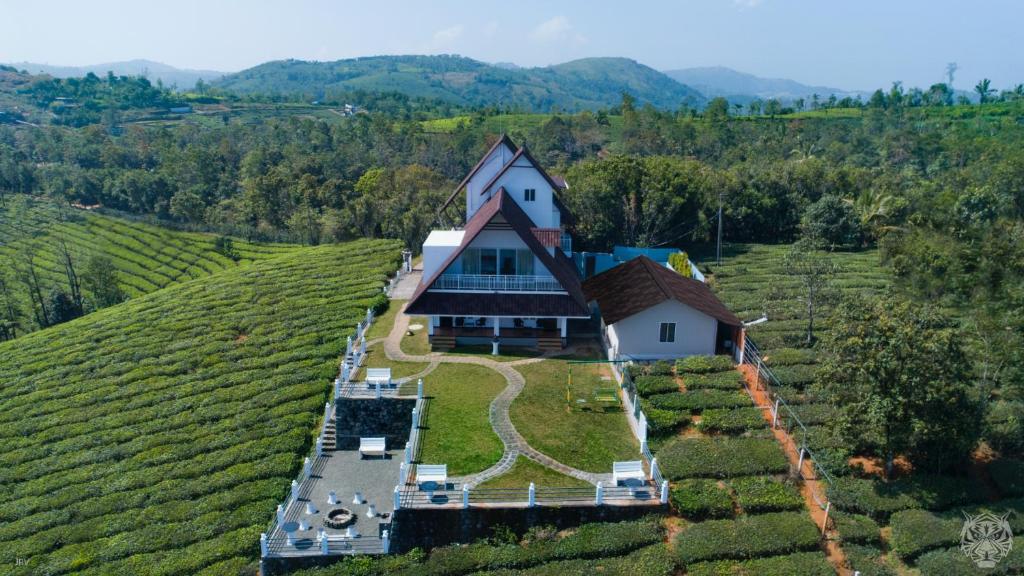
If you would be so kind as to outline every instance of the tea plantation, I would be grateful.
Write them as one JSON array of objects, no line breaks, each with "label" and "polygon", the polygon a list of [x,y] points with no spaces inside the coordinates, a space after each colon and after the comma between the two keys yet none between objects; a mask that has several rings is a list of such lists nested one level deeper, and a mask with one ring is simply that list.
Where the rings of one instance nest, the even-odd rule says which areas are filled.
[{"label": "tea plantation", "polygon": [[[5,574],[224,574],[255,566],[259,533],[265,528],[311,445],[345,337],[369,307],[380,304],[385,276],[398,267],[400,245],[394,241],[360,241],[347,244],[305,249],[175,285],[61,325],[0,344],[0,563]],[[203,243],[194,238],[166,248],[166,260],[208,271],[228,265],[196,248]],[[120,233],[102,236],[113,244],[125,238],[148,238],[146,229],[125,224]],[[153,284],[139,283],[140,291],[187,276],[162,273],[154,266]],[[130,262],[134,248],[125,247],[123,262]],[[89,230],[88,220],[70,229]]]},{"label": "tea plantation", "polygon": [[253,244],[235,238],[230,249],[216,249],[216,235],[175,231],[160,227],[61,206],[51,201],[17,195],[0,206],[0,266],[13,270],[16,264],[20,265],[25,251],[30,247],[35,248],[37,272],[46,292],[50,286],[67,284],[64,267],[59,258],[59,242],[64,241],[80,274],[88,258],[94,255],[106,255],[118,273],[119,284],[129,297],[136,297],[180,281],[201,277],[246,263],[293,251],[297,247],[284,244]]}]

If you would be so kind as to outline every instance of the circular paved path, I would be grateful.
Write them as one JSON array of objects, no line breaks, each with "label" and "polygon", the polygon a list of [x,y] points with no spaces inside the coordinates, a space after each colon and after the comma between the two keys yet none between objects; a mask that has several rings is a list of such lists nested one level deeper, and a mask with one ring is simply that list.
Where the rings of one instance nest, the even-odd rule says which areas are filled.
[{"label": "circular paved path", "polygon": [[513,367],[517,365],[539,362],[554,355],[549,352],[540,357],[506,362],[498,362],[490,359],[470,356],[445,355],[440,353],[431,353],[424,355],[410,355],[401,350],[400,342],[408,327],[409,317],[404,312],[404,303],[390,332],[383,342],[386,356],[390,359],[396,361],[429,363],[429,368],[411,378],[424,377],[442,363],[457,363],[481,365],[496,371],[506,379],[507,386],[490,404],[489,419],[493,429],[503,444],[503,455],[497,463],[482,472],[465,476],[452,478],[452,482],[468,484],[472,487],[510,471],[518,456],[523,456],[537,463],[566,475],[594,484],[599,481],[610,482],[613,475],[588,472],[565,465],[532,448],[512,424],[509,413],[510,406],[526,384],[524,377]]}]

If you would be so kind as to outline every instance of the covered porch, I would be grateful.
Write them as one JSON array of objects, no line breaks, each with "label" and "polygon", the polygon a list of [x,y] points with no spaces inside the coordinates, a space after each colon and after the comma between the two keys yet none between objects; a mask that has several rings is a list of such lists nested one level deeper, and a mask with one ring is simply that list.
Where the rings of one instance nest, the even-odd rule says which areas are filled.
[{"label": "covered porch", "polygon": [[544,350],[559,350],[566,345],[568,317],[558,317],[535,318],[527,317],[475,316],[443,316],[437,315],[428,317],[428,334],[432,347],[436,349],[449,349],[459,345],[491,345],[493,354],[498,354],[502,346],[525,347],[532,347]]}]

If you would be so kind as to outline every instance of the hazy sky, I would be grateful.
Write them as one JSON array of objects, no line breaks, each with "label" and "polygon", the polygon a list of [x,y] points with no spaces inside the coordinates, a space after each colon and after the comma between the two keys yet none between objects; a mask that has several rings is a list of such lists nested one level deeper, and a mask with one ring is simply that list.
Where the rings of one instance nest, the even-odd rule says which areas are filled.
[{"label": "hazy sky", "polygon": [[782,77],[844,89],[867,89],[889,85],[894,79],[922,87],[943,79],[946,62],[959,62],[956,87],[969,89],[979,78],[988,77],[1000,88],[1024,81],[1023,0],[703,0],[555,1],[525,0],[504,2],[442,0],[396,1],[383,0],[343,1],[312,0],[266,1],[177,0],[170,2],[102,0],[0,0],[0,62],[30,61],[59,65],[82,65],[144,57],[181,67],[235,71],[269,60],[288,58],[328,60],[375,54],[456,53],[489,62],[508,61],[527,66],[545,65],[587,56],[626,56],[658,69],[722,65],[763,76]]}]

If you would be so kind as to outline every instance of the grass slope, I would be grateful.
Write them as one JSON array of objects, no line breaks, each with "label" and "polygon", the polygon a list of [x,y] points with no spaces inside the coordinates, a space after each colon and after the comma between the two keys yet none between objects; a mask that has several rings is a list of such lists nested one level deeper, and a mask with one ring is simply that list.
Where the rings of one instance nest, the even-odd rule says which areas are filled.
[{"label": "grass slope", "polygon": [[[237,262],[214,250],[215,235],[174,231],[150,225],[59,206],[53,202],[16,195],[0,207],[0,265],[13,270],[23,251],[30,246],[36,247],[38,272],[46,288],[58,285],[66,288],[67,281],[59,255],[59,242],[64,240],[75,261],[80,275],[90,255],[108,255],[117,271],[121,286],[130,297],[136,297],[182,281],[205,276],[246,263],[265,259],[295,250],[295,246],[279,244],[256,244],[235,240],[234,247],[240,258]],[[27,295],[25,311],[28,317]]]},{"label": "grass slope", "polygon": [[344,339],[369,306],[380,301],[384,276],[398,265],[398,242],[361,241],[347,244],[306,249],[175,286],[0,345],[0,562],[6,574],[194,574],[216,564],[253,567],[257,552],[256,541],[288,487],[312,441]]}]

